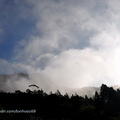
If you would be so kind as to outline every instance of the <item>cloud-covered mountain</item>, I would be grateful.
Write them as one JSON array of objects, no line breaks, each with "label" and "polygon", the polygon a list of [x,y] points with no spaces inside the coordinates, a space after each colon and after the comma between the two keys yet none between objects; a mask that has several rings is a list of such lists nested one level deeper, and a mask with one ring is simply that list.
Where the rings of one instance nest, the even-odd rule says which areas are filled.
[{"label": "cloud-covered mountain", "polygon": [[[34,90],[29,87],[30,83],[30,82],[29,74],[19,73],[15,74],[6,74],[0,75],[0,91],[10,92],[14,92],[16,90],[20,90],[25,91],[28,89]],[[89,95],[88,96],[90,97],[94,95],[95,91],[98,91],[99,93],[99,87],[91,87],[87,86],[89,87],[79,88],[64,88],[60,90],[61,93],[63,94],[68,93],[68,95],[77,94],[81,96]],[[40,88],[39,89],[47,90],[48,94],[51,90],[53,93],[54,92],[55,92],[60,89],[58,88],[59,89],[56,88],[56,91],[55,91],[55,89],[53,88],[54,91],[53,91],[52,90],[52,87],[51,89],[47,89],[43,88],[43,86],[40,87],[39,85]],[[24,81],[25,80],[29,82],[25,84],[27,85],[22,86],[20,86],[24,84],[19,84],[19,82],[23,81],[22,80]],[[31,84],[35,84],[33,83],[31,83]],[[21,88],[25,88],[23,89],[21,89]],[[34,81],[33,79],[32,81]],[[20,89],[17,89],[19,88],[20,88]],[[38,91],[38,88],[37,89]]]},{"label": "cloud-covered mountain", "polygon": [[[53,88],[49,87],[47,88],[48,85],[47,84],[41,85],[39,83],[39,86],[36,82],[35,86],[36,85],[40,88],[35,88],[33,89],[29,87],[31,84],[35,84],[30,81],[35,81],[34,80],[34,76],[33,79],[33,80],[30,79],[31,74],[30,76],[30,74],[20,73],[17,73],[13,74],[1,74],[0,77],[0,91],[9,92],[15,92],[17,90],[26,91],[28,89],[33,90],[31,91],[36,90],[43,89],[45,92],[50,93],[52,91],[53,93],[57,91],[57,90],[61,90],[59,91],[63,94],[67,94],[66,93],[71,96],[72,94],[74,95],[76,94],[84,97],[86,95],[89,97],[93,97],[93,96],[95,93],[96,90],[99,94],[100,90],[100,86],[98,87],[93,87],[95,86],[89,87],[89,86],[81,88],[68,88],[62,87],[64,88],[59,89],[59,87],[57,88]],[[120,89],[120,86],[118,85],[114,86],[109,86],[112,87],[116,90],[119,89]],[[20,82],[23,81],[22,83]],[[55,87],[54,85],[53,87]],[[28,82],[25,82],[26,81]]]}]

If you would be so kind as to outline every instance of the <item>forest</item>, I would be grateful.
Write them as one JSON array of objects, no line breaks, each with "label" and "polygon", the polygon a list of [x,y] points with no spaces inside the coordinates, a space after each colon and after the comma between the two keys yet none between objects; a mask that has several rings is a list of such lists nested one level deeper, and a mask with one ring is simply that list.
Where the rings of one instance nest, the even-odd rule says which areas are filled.
[{"label": "forest", "polygon": [[119,89],[115,90],[111,87],[106,86],[108,85],[102,84],[100,88],[100,92],[99,93],[96,91],[93,97],[89,97],[86,95],[83,97],[76,94],[70,96],[66,93],[65,95],[62,95],[58,89],[55,94],[51,92],[48,94],[46,93],[42,90],[35,90],[31,91],[30,89],[27,89],[26,92],[21,92],[20,90],[16,90],[14,93],[6,92],[0,92],[0,119],[3,120],[53,120],[89,120],[87,119],[94,120],[120,120],[120,91]]}]

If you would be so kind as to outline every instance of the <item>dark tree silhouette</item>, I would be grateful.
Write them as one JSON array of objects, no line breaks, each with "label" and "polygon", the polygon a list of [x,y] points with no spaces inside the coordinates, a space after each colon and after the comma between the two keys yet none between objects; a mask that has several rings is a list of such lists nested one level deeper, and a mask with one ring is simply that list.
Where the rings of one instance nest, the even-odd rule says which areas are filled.
[{"label": "dark tree silhouette", "polygon": [[[29,89],[26,90],[26,92],[21,92],[20,90],[16,90],[14,93],[10,93],[0,92],[0,119],[5,120],[15,120],[13,119],[22,120],[71,120],[86,120],[90,119],[95,120],[119,120],[120,118],[120,91],[119,89],[115,91],[112,87],[107,87],[107,85],[103,84],[102,83],[99,94],[96,90],[94,97],[93,95],[93,98],[89,98],[86,94],[84,98],[76,94],[71,96],[70,97],[67,93],[63,96],[58,89],[55,93],[50,92],[50,94],[45,93],[43,90],[36,90],[32,91]],[[2,113],[2,109],[3,111],[10,110],[36,110],[36,112],[27,114],[23,113],[16,114],[12,113]]]}]

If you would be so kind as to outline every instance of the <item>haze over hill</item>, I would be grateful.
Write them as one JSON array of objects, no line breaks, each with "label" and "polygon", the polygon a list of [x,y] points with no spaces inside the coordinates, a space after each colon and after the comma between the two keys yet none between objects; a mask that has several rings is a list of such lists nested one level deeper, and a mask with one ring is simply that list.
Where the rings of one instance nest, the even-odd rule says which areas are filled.
[{"label": "haze over hill", "polygon": [[[57,91],[57,89],[58,91],[59,89],[62,94],[68,93],[68,95],[77,94],[81,96],[83,96],[87,95],[88,97],[92,97],[95,93],[95,91],[99,92],[100,91],[100,87],[101,86],[97,87],[92,86],[92,87],[89,86],[81,88],[72,88],[62,87],[62,88],[58,86],[59,87],[51,85],[51,87],[49,87],[50,85],[50,83],[48,87],[48,84],[42,83],[43,82],[40,77],[38,82],[42,84],[38,84],[35,80],[34,82],[34,79],[31,79],[29,74],[21,73],[17,73],[15,74],[6,74],[0,75],[0,91],[11,92],[13,92],[17,90],[26,91],[28,89],[33,90],[31,91],[36,90],[43,89],[45,92],[50,93],[52,91],[53,93]],[[34,88],[29,87],[29,85],[31,85],[34,84],[40,87],[38,88],[34,87]],[[109,86],[112,87],[115,89],[115,90],[120,88],[120,86],[118,85],[114,86]]]}]

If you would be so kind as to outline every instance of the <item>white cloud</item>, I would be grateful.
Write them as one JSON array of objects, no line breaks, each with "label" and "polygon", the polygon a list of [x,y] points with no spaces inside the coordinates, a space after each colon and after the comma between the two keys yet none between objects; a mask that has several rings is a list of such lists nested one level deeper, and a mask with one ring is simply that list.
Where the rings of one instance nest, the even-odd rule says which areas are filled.
[{"label": "white cloud", "polygon": [[65,87],[76,88],[87,86],[98,85],[98,83],[101,84],[104,82],[108,84],[112,84],[115,82],[113,81],[106,81],[109,80],[115,75],[111,74],[111,73],[115,71],[112,68],[112,66],[107,60],[103,59],[99,52],[95,52],[94,50],[88,49],[80,50],[76,50],[72,49],[64,52],[54,58],[50,64],[45,70],[44,72],[49,75],[49,79],[50,77],[57,85],[61,87]]},{"label": "white cloud", "polygon": [[[30,39],[25,45],[25,47],[22,52],[28,55],[29,55],[29,53],[31,58],[31,54],[36,57],[37,56],[41,55],[41,53],[46,52],[51,52],[65,50],[70,48],[79,43],[82,44],[81,41],[82,41],[81,37],[84,36],[88,36],[88,33],[96,32],[96,30],[97,30],[101,29],[101,25],[98,24],[99,21],[96,20],[98,16],[95,15],[90,13],[88,9],[84,6],[79,5],[82,4],[78,1],[73,4],[73,1],[68,2],[68,1],[57,3],[53,1],[42,1],[42,4],[41,2],[37,2],[37,4],[34,8],[33,11],[37,18],[36,26],[37,30],[41,32],[42,34],[36,36],[32,36],[32,34]],[[82,35],[81,33],[82,31]]]},{"label": "white cloud", "polygon": [[[20,43],[16,49],[17,53],[15,57],[17,59],[16,66],[13,62],[12,66],[15,66],[15,70],[18,65],[20,70],[26,71],[29,73],[35,73],[30,75],[31,81],[39,85],[48,92],[51,89],[55,90],[55,89],[64,87],[68,87],[72,88],[88,86],[98,86],[103,83],[111,85],[116,84],[120,84],[119,81],[120,76],[119,74],[120,70],[119,66],[120,56],[119,54],[120,50],[120,37],[119,33],[120,31],[119,18],[120,20],[119,11],[119,6],[120,4],[118,0],[115,0],[114,4],[112,0],[108,1],[99,1],[92,0],[90,3],[89,0],[75,0],[77,1],[69,0],[60,1],[50,0],[44,0],[38,1],[26,0],[24,1],[32,6],[31,14],[24,19],[28,19],[34,17],[36,27],[35,34],[31,34],[28,38],[21,40]],[[16,86],[25,82],[21,81],[16,82]],[[6,67],[11,63],[5,63]]]},{"label": "white cloud", "polygon": [[[62,86],[66,85],[80,87],[77,83],[81,83],[80,86],[85,86],[99,83],[99,81],[104,81],[116,78],[116,68],[115,63],[117,58],[119,56],[115,54],[116,50],[119,50],[119,30],[113,20],[113,16],[112,12],[112,8],[117,11],[115,6],[111,4],[111,0],[110,2],[103,1],[101,2],[99,1],[97,2],[93,0],[89,5],[87,1],[78,1],[74,2],[72,1],[63,1],[59,2],[51,1],[47,1],[37,2],[34,7],[33,12],[37,19],[36,26],[38,31],[42,32],[42,35],[32,36],[31,39],[26,42],[25,47],[21,52],[24,56],[27,62],[32,63],[33,67],[37,67],[37,69],[40,69],[39,63],[41,62],[40,56],[44,56],[47,54],[52,54],[49,58],[50,62],[45,67],[45,74],[49,76],[56,84],[60,84]],[[90,46],[84,46],[82,50],[78,50],[74,47],[78,44],[82,44],[83,41],[87,41],[90,42]],[[101,12],[105,12],[103,16],[101,16]],[[56,51],[59,51],[59,55],[57,55]],[[87,36],[86,39],[81,36]],[[58,58],[53,59],[55,55]],[[74,48],[72,51],[68,49]],[[92,49],[92,47],[96,48],[98,49]],[[98,59],[101,60],[98,63]],[[111,74],[115,72],[115,75]],[[111,81],[111,84],[115,82]],[[88,49],[84,48],[88,47]],[[77,65],[75,64],[77,61]],[[109,18],[106,17],[109,16]],[[96,7],[96,12],[95,10]]]}]

